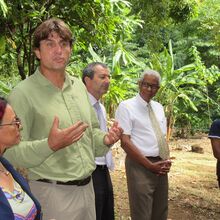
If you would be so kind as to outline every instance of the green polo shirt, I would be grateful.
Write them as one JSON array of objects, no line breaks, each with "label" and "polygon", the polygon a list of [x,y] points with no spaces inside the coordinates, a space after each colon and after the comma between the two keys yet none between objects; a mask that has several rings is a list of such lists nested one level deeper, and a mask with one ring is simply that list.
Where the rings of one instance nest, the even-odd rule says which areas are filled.
[{"label": "green polo shirt", "polygon": [[[14,166],[28,168],[29,179],[35,180],[43,178],[61,181],[77,180],[85,178],[92,174],[96,166],[94,160],[95,157],[104,155],[109,149],[103,142],[105,133],[99,129],[98,121],[95,113],[89,101],[86,88],[82,82],[77,78],[66,75],[65,82],[62,89],[56,87],[46,78],[38,70],[31,76],[17,85],[12,91],[9,96],[9,101],[17,115],[21,120],[23,128],[21,132],[22,136],[22,141],[17,145],[7,150],[4,155]],[[88,124],[89,126],[80,140],[65,148],[55,152],[50,149],[48,145],[48,136],[55,116],[59,117],[59,128],[62,129],[70,126],[80,120]]]}]

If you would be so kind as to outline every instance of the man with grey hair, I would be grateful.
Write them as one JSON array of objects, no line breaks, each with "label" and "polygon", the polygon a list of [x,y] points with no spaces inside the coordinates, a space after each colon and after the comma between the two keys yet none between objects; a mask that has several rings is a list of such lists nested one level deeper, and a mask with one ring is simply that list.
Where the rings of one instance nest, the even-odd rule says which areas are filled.
[{"label": "man with grey hair", "polygon": [[[101,157],[96,157],[95,160],[96,164],[96,168],[92,174],[93,184],[95,194],[96,216],[96,220],[114,220],[114,205],[113,188],[109,170],[113,171],[114,165],[111,150],[109,150],[107,154]],[[107,93],[110,83],[110,72],[108,68],[104,63],[98,62],[93,62],[88,64],[83,71],[82,79],[87,89],[90,102],[92,106],[93,106],[98,118],[100,127],[103,131],[108,131],[107,126],[106,111],[104,106],[100,101],[102,96]]]},{"label": "man with grey hair", "polygon": [[169,150],[165,139],[166,129],[166,119],[162,105],[152,99],[156,94],[160,87],[161,78],[159,73],[153,70],[146,70],[143,74],[139,81],[139,94],[132,98],[121,102],[116,111],[116,119],[124,131],[121,140],[121,144],[127,155],[125,161],[126,172],[129,198],[131,215],[132,220],[166,220],[168,212],[168,178],[167,173],[169,172],[171,165],[169,158]]}]

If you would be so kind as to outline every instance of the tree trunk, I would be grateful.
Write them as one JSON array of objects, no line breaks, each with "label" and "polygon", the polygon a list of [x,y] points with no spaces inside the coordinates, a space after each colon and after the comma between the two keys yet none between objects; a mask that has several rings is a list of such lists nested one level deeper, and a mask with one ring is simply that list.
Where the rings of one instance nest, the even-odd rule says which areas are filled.
[{"label": "tree trunk", "polygon": [[22,45],[20,44],[17,48],[17,63],[19,74],[20,75],[22,80],[23,80],[27,77],[26,76],[24,72],[24,68],[23,63],[21,59],[21,49]]}]

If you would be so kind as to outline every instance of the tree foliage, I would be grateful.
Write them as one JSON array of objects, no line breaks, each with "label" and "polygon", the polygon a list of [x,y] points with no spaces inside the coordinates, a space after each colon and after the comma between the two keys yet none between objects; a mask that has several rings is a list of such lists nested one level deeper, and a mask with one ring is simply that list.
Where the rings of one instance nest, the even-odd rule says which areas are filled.
[{"label": "tree foliage", "polygon": [[0,0],[0,10],[1,8],[0,13],[0,17],[2,14],[5,18],[8,10],[7,6],[4,1],[5,0]]},{"label": "tree foliage", "polygon": [[7,17],[0,17],[1,39],[5,39],[7,45],[5,50],[10,53],[15,55],[19,73],[22,79],[25,79],[27,75],[31,75],[34,71],[36,67],[35,61],[35,57],[33,56],[31,43],[32,41],[32,35],[37,25],[49,17],[59,17],[69,24],[76,38],[75,49],[74,47],[76,53],[81,55],[81,59],[86,60],[85,52],[90,44],[92,44],[94,48],[102,48],[105,44],[116,43],[132,32],[133,25],[140,24],[140,21],[136,20],[134,16],[131,18],[126,17],[129,12],[130,3],[124,0],[106,1],[93,0],[81,1],[68,1],[64,0],[56,1],[52,0],[44,1],[37,1],[21,0],[11,1],[7,1],[8,12]]},{"label": "tree foliage", "polygon": [[162,75],[162,87],[156,98],[165,106],[170,129],[175,125],[183,131],[186,127],[191,128],[199,125],[207,127],[211,120],[219,111],[220,82],[219,77],[220,38],[219,31],[220,2],[216,0],[163,0],[159,1],[141,0],[74,0],[70,1],[62,0],[10,0],[6,1],[0,0],[0,69],[1,73],[0,80],[0,93],[6,95],[10,90],[20,79],[24,79],[33,73],[36,67],[37,63],[32,52],[32,36],[37,25],[47,18],[56,17],[63,19],[70,27],[74,34],[75,40],[73,51],[68,68],[69,73],[81,77],[81,71],[88,62],[99,61],[106,63],[111,70],[112,77],[110,90],[103,99],[110,117],[114,117],[114,112],[119,102],[133,96],[137,93],[137,80],[144,69],[153,68],[159,71]]},{"label": "tree foliage", "polygon": [[157,94],[157,98],[165,107],[165,111],[167,116],[168,126],[168,139],[172,134],[172,130],[174,125],[181,127],[182,131],[189,126],[191,128],[196,125],[194,123],[198,124],[200,117],[204,121],[207,127],[209,126],[211,117],[210,106],[220,109],[218,104],[209,96],[208,87],[210,85],[217,81],[220,77],[220,73],[217,67],[213,66],[210,68],[206,68],[203,63],[196,48],[195,47],[191,48],[191,54],[193,62],[187,65],[183,66],[179,68],[175,68],[175,61],[173,53],[171,40],[169,43],[169,51],[165,48],[163,52],[159,54],[155,54],[152,56],[151,63],[152,68],[158,70],[162,75],[162,79],[161,88]]},{"label": "tree foliage", "polygon": [[188,20],[196,14],[197,6],[196,0],[164,0],[160,1],[144,0],[131,0],[132,5],[133,5],[132,9],[132,13],[139,14],[141,18],[144,22],[143,29],[138,28],[137,31],[136,38],[138,42],[140,47],[141,47],[147,44],[149,49],[153,51],[158,52],[163,49],[164,45],[169,41],[170,37],[169,28],[170,24],[177,23],[182,23]]},{"label": "tree foliage", "polygon": [[200,2],[197,12],[197,16],[195,16],[191,19],[185,22],[180,25],[171,25],[169,29],[171,34],[171,38],[174,42],[174,50],[178,56],[182,59],[176,62],[181,65],[185,62],[190,62],[190,58],[187,54],[187,50],[193,46],[196,46],[203,60],[205,65],[209,67],[213,65],[220,67],[219,56],[220,58],[220,37],[219,33],[220,29],[220,22],[219,24],[220,16],[220,1],[216,0],[206,0]]}]

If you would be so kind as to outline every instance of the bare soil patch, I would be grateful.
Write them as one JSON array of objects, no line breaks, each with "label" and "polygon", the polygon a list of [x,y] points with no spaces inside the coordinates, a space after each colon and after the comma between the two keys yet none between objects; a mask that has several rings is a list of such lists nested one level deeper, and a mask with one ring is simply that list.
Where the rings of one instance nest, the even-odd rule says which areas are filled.
[{"label": "bare soil patch", "polygon": [[[168,219],[177,220],[183,220],[187,219],[192,220],[220,220],[220,191],[217,186],[215,171],[216,161],[212,154],[212,151],[209,139],[203,135],[187,139],[172,140],[170,143],[171,154],[174,158],[171,170],[169,176],[169,181],[170,185],[169,192],[169,214]],[[126,220],[130,219],[130,214],[126,181],[126,176],[124,168],[124,162],[125,154],[118,144],[114,146],[113,151],[115,159],[116,167],[115,171],[111,173],[113,183],[115,199],[116,220]],[[196,144],[204,149],[204,153],[203,154],[191,152],[191,146]]]}]

